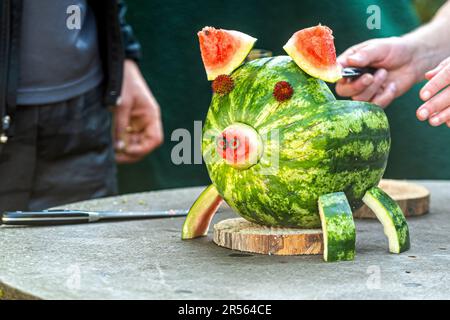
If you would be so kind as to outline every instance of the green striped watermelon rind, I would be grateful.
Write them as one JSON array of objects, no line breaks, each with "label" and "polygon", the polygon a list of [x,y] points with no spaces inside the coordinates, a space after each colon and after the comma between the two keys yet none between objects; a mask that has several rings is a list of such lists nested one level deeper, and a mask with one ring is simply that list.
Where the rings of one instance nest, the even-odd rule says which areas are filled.
[{"label": "green striped watermelon rind", "polygon": [[322,225],[324,244],[324,260],[329,262],[354,260],[355,254],[356,232],[355,226],[351,209],[344,192],[338,192],[320,196],[318,202]]},{"label": "green striped watermelon rind", "polygon": [[373,187],[367,191],[363,199],[364,203],[374,212],[378,219],[382,224],[384,228],[384,232],[388,238],[389,244],[389,251],[392,253],[399,253],[404,252],[410,249],[410,237],[409,228],[403,212],[397,202],[391,198],[388,194],[378,187]]},{"label": "green striped watermelon rind", "polygon": [[[384,172],[390,147],[389,125],[384,111],[371,103],[353,101],[337,101],[325,83],[306,74],[287,55],[255,60],[244,64],[231,74],[236,87],[225,97],[214,93],[203,131],[202,153],[211,179],[222,197],[239,215],[252,222],[269,226],[317,228],[321,225],[317,205],[318,196],[339,191],[345,192],[353,211],[362,205],[361,200],[367,190],[378,184]],[[264,152],[257,164],[246,170],[237,170],[228,165],[217,152],[216,138],[227,126],[238,122],[249,125],[257,131],[263,140]],[[280,103],[272,96],[274,85],[280,81],[288,81],[295,91],[290,100]],[[278,167],[273,165],[273,158],[279,156]],[[271,135],[274,131],[278,133],[279,140]]]},{"label": "green striped watermelon rind", "polygon": [[214,185],[210,185],[202,191],[200,195],[191,207],[186,218],[182,228],[182,234],[181,236],[183,240],[191,239],[207,235],[209,228],[210,222],[223,201]]}]

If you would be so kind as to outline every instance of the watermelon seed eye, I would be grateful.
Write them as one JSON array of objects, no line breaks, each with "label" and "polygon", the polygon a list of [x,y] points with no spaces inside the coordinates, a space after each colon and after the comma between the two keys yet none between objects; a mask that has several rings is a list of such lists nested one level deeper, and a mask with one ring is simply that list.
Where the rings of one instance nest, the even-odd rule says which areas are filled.
[{"label": "watermelon seed eye", "polygon": [[240,145],[240,141],[236,138],[233,138],[229,143],[230,148],[234,150],[238,149]]},{"label": "watermelon seed eye", "polygon": [[227,140],[225,136],[224,136],[220,138],[219,137],[217,144],[218,144],[218,148],[222,149],[224,151],[226,150],[228,145]]}]

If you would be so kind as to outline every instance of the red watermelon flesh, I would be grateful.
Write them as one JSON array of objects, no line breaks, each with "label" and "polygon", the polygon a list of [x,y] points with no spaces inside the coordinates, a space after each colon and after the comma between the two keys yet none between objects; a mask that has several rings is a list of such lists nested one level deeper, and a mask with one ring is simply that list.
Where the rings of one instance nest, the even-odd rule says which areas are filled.
[{"label": "red watermelon flesh", "polygon": [[336,52],[334,44],[334,39],[331,29],[325,26],[320,25],[313,27],[303,29],[295,33],[283,48],[287,52],[300,68],[310,75],[328,82],[335,82],[341,78],[341,69],[336,60]]},{"label": "red watermelon flesh", "polygon": [[241,32],[232,30],[216,29],[212,27],[204,27],[198,34],[200,45],[201,54],[205,69],[209,80],[213,80],[218,76],[223,74],[228,75],[232,73],[235,69],[241,65],[257,40],[254,38]]}]

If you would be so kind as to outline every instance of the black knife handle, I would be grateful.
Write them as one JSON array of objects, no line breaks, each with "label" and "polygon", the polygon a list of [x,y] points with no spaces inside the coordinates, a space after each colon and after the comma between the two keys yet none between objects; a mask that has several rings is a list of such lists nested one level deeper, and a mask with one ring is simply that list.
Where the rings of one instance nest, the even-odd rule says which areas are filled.
[{"label": "black knife handle", "polygon": [[49,211],[31,212],[23,212],[19,211],[13,212],[4,212],[1,218],[1,223],[4,225],[51,225],[70,224],[87,223],[92,221],[92,215],[88,212],[78,211],[50,210]]},{"label": "black knife handle", "polygon": [[343,78],[356,79],[366,73],[372,74],[373,75],[378,69],[371,67],[344,67]]}]

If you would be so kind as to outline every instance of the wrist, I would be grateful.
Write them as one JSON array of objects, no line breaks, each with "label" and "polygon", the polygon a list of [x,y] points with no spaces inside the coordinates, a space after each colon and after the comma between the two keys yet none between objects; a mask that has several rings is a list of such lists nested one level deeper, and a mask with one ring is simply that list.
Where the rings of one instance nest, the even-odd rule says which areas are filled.
[{"label": "wrist", "polygon": [[430,47],[430,44],[424,42],[420,38],[410,34],[405,35],[401,38],[407,50],[411,56],[411,60],[409,64],[411,72],[414,76],[414,81],[419,82],[424,79],[424,75],[427,71],[431,69],[433,63],[431,54],[432,50]]},{"label": "wrist", "polygon": [[436,19],[431,22],[401,37],[405,45],[411,53],[412,59],[411,66],[416,78],[416,82],[422,81],[426,72],[434,68],[444,59],[450,55],[450,46],[442,41],[442,37],[437,35],[443,31],[440,30],[445,30],[448,24],[446,21],[442,21],[442,19]]}]

